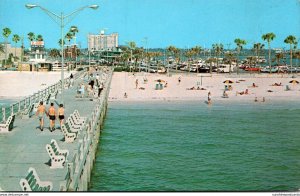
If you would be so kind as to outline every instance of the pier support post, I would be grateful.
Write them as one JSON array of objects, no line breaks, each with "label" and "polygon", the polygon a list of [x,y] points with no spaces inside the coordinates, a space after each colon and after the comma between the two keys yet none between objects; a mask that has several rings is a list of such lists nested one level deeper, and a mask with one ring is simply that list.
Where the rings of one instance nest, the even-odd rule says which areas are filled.
[{"label": "pier support post", "polygon": [[22,111],[21,110],[21,101],[18,102],[19,105],[18,112]]},{"label": "pier support post", "polygon": [[11,108],[11,117],[14,113],[14,112],[13,109],[14,111],[13,105],[12,103]]},{"label": "pier support post", "polygon": [[2,121],[4,121],[5,123],[6,117],[6,110],[4,106],[2,109]]}]

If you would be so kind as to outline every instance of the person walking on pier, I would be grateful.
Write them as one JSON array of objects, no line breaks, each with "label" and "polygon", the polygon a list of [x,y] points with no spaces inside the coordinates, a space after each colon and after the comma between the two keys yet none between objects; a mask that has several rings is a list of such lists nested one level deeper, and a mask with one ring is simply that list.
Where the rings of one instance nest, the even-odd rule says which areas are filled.
[{"label": "person walking on pier", "polygon": [[100,97],[100,95],[104,87],[103,82],[101,82],[99,87],[98,90],[98,97]]},{"label": "person walking on pier", "polygon": [[38,116],[40,123],[40,130],[43,131],[44,123],[44,115],[48,113],[46,113],[46,108],[43,104],[43,101],[40,101],[40,104],[37,109],[36,115]]},{"label": "person walking on pier", "polygon": [[64,109],[63,104],[60,104],[58,110],[58,117],[60,121],[60,129],[61,127],[64,122]]},{"label": "person walking on pier", "polygon": [[74,78],[73,80],[74,77],[72,73],[71,72],[70,79],[70,87],[72,87],[74,82]]},{"label": "person walking on pier", "polygon": [[51,102],[48,113],[50,121],[50,125],[49,129],[51,133],[53,131],[55,130],[55,126],[56,112],[54,106],[53,102],[52,104]]}]

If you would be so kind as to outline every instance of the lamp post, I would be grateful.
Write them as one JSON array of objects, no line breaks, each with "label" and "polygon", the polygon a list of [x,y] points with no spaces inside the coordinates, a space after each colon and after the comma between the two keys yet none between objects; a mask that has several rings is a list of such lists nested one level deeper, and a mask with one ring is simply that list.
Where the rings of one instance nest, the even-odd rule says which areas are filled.
[{"label": "lamp post", "polygon": [[63,52],[64,46],[63,42],[64,38],[64,31],[63,31],[66,24],[67,24],[74,18],[76,14],[86,8],[90,8],[95,10],[99,7],[98,5],[94,5],[84,6],[78,9],[67,15],[64,15],[62,11],[60,15],[59,15],[52,12],[41,6],[33,4],[26,4],[25,7],[29,9],[31,9],[37,7],[44,11],[47,15],[48,15],[60,26],[61,32],[61,74],[61,103],[63,103],[63,98],[64,80],[64,50]]}]

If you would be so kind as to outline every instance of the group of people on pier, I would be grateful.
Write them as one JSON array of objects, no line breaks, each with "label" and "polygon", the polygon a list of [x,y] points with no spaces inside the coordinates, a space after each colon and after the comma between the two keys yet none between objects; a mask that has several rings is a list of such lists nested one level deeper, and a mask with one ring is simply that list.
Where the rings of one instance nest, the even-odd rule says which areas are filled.
[{"label": "group of people on pier", "polygon": [[38,116],[40,124],[40,130],[43,131],[44,126],[44,122],[45,114],[48,118],[49,116],[50,123],[49,128],[50,132],[54,131],[55,129],[55,121],[57,116],[60,122],[60,126],[63,124],[64,120],[64,109],[63,104],[60,104],[58,110],[57,108],[57,113],[55,107],[54,108],[54,103],[51,103],[49,108],[47,111],[45,104],[44,106],[43,101],[41,101],[40,104],[37,109],[36,115]]}]

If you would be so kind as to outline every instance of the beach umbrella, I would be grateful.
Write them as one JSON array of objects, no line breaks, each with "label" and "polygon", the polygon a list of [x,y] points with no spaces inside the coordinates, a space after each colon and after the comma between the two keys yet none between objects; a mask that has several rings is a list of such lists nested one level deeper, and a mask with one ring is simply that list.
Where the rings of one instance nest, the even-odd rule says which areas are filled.
[{"label": "beach umbrella", "polygon": [[164,80],[158,79],[156,80],[154,80],[160,83],[161,82],[166,82]]},{"label": "beach umbrella", "polygon": [[299,81],[295,80],[291,80],[289,83],[295,84],[299,84]]},{"label": "beach umbrella", "polygon": [[227,80],[223,81],[223,83],[230,84],[235,83],[231,80]]}]

